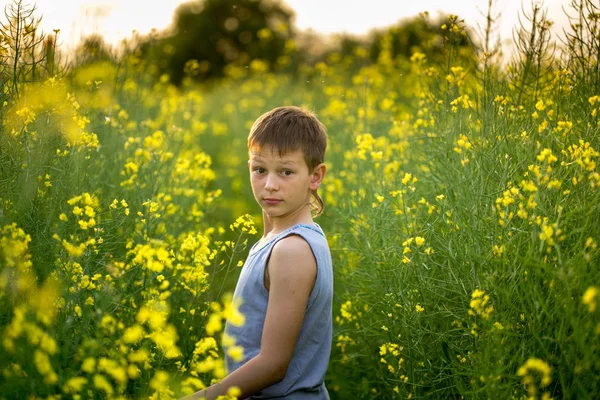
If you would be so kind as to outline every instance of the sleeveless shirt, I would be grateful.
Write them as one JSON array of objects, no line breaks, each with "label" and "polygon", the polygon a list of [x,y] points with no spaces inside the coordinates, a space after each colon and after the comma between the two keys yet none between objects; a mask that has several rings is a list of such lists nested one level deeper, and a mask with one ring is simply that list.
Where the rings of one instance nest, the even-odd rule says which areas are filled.
[{"label": "sleeveless shirt", "polygon": [[[231,373],[254,357],[259,353],[269,294],[264,285],[264,277],[266,265],[274,245],[280,240],[291,235],[299,235],[309,244],[317,264],[317,276],[306,307],[303,323],[285,376],[283,380],[260,391],[248,399],[327,400],[329,396],[324,384],[324,379],[330,357],[332,338],[332,310],[333,280],[332,261],[326,237],[320,226],[315,224],[297,224],[278,234],[261,246],[259,241],[253,245],[240,273],[233,297],[234,301],[240,301],[239,311],[245,316],[245,325],[237,327],[225,322],[225,333],[234,338],[237,344],[244,348],[244,356],[240,362],[236,362],[225,354],[225,362],[227,373]],[[295,260],[289,260],[292,268]]]}]

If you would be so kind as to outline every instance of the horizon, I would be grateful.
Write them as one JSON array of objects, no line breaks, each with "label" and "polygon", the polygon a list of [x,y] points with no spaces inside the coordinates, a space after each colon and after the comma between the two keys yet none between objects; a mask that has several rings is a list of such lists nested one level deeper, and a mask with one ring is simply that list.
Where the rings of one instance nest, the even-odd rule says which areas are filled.
[{"label": "horizon", "polygon": [[[131,39],[135,32],[143,36],[155,31],[164,32],[171,26],[174,13],[178,6],[189,1],[158,2],[149,7],[144,0],[83,0],[75,2],[68,0],[37,0],[36,5],[36,16],[43,18],[39,26],[46,34],[60,28],[59,45],[68,52],[75,49],[85,38],[95,34],[101,35],[107,44],[116,47],[125,39]],[[372,0],[367,4],[358,0],[320,0],[287,0],[282,2],[294,11],[294,25],[299,32],[315,32],[329,38],[342,34],[347,34],[364,37],[376,29],[384,29],[428,11],[433,20],[444,14],[454,14],[465,20],[467,27],[477,34],[478,26],[486,22],[483,14],[487,12],[487,0],[462,0],[449,5],[443,0],[425,0],[418,2],[386,4],[388,0]],[[522,0],[508,0],[493,6],[494,14],[500,14],[500,20],[496,27],[496,35],[503,45],[512,46],[512,31],[517,24]],[[555,39],[569,26],[567,17],[561,8],[570,6],[569,0],[547,0],[543,6],[548,11],[548,18],[554,22],[552,30]],[[3,9],[13,1],[0,0]],[[524,10],[529,11],[532,5],[528,4]]]}]

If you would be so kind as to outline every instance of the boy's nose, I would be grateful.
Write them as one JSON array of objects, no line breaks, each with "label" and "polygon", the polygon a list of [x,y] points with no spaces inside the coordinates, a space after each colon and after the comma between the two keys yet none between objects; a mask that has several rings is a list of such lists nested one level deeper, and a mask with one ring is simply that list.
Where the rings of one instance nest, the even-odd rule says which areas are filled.
[{"label": "boy's nose", "polygon": [[276,177],[272,176],[273,175],[268,175],[266,179],[265,185],[265,189],[269,191],[273,191],[278,189],[278,186],[276,181]]}]

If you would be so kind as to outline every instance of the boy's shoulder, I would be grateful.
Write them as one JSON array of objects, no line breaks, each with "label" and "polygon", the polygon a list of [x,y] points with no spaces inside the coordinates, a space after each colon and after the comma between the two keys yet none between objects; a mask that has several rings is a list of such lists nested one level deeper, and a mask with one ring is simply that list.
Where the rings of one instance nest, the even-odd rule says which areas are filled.
[{"label": "boy's shoulder", "polygon": [[272,281],[274,277],[279,277],[280,282],[287,282],[296,285],[308,284],[312,288],[316,276],[317,268],[317,264],[309,244],[303,237],[293,234],[278,241],[273,247],[268,263],[267,273]]},{"label": "boy's shoulder", "polygon": [[300,224],[296,224],[291,230],[285,233],[282,237],[275,240],[270,250],[270,258],[274,254],[284,256],[289,260],[290,258],[303,257],[307,259],[314,264],[319,254],[322,255],[329,251],[328,243],[327,239],[320,226],[314,224],[314,226]]},{"label": "boy's shoulder", "polygon": [[311,247],[307,241],[301,235],[297,234],[291,234],[277,241],[273,247],[271,254],[274,255],[283,255],[286,257],[299,257],[306,256],[307,253],[312,253]]}]

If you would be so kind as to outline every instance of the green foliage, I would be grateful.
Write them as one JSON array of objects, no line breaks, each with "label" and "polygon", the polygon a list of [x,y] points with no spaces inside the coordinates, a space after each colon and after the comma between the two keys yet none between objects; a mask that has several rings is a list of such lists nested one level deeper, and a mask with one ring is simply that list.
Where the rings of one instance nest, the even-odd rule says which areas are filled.
[{"label": "green foliage", "polygon": [[75,67],[86,66],[84,65],[106,61],[115,62],[117,61],[110,48],[104,41],[102,36],[95,34],[87,37],[80,42],[75,51],[73,63]]},{"label": "green foliage", "polygon": [[285,66],[286,60],[279,58],[286,54],[287,42],[294,36],[294,29],[291,23],[292,12],[278,2],[262,0],[206,0],[187,3],[180,6],[175,13],[172,31],[166,37],[143,43],[141,47],[142,51],[156,61],[162,71],[168,73],[176,84],[180,83],[186,74],[197,80],[225,76],[225,67],[232,63],[245,66],[252,60],[259,59],[267,63],[269,70],[278,70]]},{"label": "green foliage", "polygon": [[[425,54],[431,62],[438,63],[447,60],[445,54],[453,49],[468,54],[473,52],[472,42],[467,31],[463,29],[464,21],[455,16],[451,18],[441,17],[432,22],[428,12],[423,12],[419,16],[404,20],[386,29],[374,31],[369,38],[371,43],[369,52],[371,61],[376,61],[386,45],[384,41],[388,40],[392,55],[408,58],[417,51]],[[460,31],[452,32],[452,24],[457,26],[462,25]],[[456,36],[456,32],[461,33]]]},{"label": "green foliage", "polygon": [[34,15],[36,8],[23,0],[15,0],[7,5],[4,10],[5,22],[0,23],[0,83],[2,87],[2,93],[0,93],[0,100],[5,101],[18,97],[21,83],[40,81],[48,77],[65,74],[64,67],[60,66],[56,51],[56,43],[58,31],[53,35],[45,35],[39,28],[41,20]]}]

